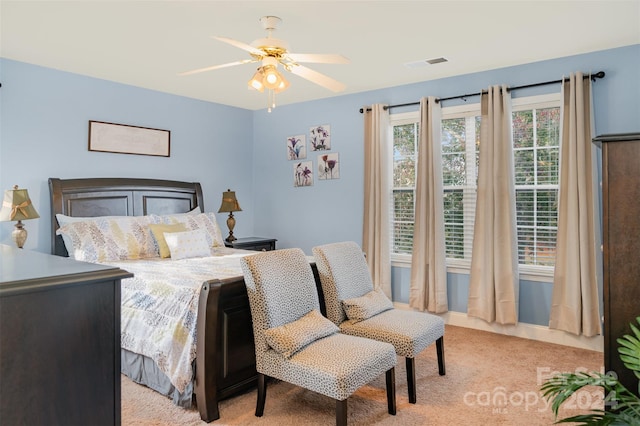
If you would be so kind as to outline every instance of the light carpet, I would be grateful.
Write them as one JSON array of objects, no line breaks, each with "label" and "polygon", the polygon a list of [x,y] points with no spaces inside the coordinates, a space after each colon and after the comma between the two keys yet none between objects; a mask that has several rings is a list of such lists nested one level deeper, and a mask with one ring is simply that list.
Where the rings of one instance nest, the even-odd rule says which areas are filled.
[{"label": "light carpet", "polygon": [[[539,389],[544,380],[555,372],[574,372],[580,370],[603,371],[603,353],[454,326],[446,326],[445,339],[446,376],[439,376],[435,344],[424,350],[416,359],[417,404],[410,404],[407,397],[406,374],[404,359],[399,357],[396,368],[397,416],[387,414],[385,382],[384,375],[360,389],[348,399],[348,421],[350,425],[548,425],[554,424],[554,417],[548,402],[542,396]],[[255,416],[256,389],[220,402],[220,418],[210,425],[335,425],[335,402],[329,398],[277,380],[268,384],[264,416],[259,418]],[[205,425],[196,409],[184,409],[173,405],[169,399],[122,376],[122,425]],[[593,408],[603,409],[602,392],[597,388],[583,390],[565,404],[560,417],[584,413]]]}]

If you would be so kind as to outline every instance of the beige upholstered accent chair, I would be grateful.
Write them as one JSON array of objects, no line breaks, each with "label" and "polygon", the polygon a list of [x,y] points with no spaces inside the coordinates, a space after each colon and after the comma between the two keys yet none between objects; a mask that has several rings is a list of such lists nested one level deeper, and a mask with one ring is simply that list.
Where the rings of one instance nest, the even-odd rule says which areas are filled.
[{"label": "beige upholstered accent chair", "polygon": [[321,314],[314,276],[308,259],[300,249],[285,249],[264,252],[242,258],[241,263],[248,294],[252,316],[258,377],[258,393],[255,416],[262,417],[265,407],[267,378],[272,377],[319,393],[336,400],[336,425],[347,425],[347,398],[360,387],[385,373],[388,410],[394,416],[396,412],[395,385],[395,366],[397,359],[394,348],[391,344],[339,333],[338,327]]},{"label": "beige upholstered accent chair", "polygon": [[398,355],[406,358],[407,384],[410,403],[416,403],[415,356],[435,341],[437,349],[439,375],[445,375],[444,345],[444,321],[438,316],[428,313],[394,308],[392,303],[382,292],[375,290],[364,254],[356,243],[348,241],[313,247],[313,251],[323,290],[327,317],[337,325],[342,333],[369,338],[393,344]]}]

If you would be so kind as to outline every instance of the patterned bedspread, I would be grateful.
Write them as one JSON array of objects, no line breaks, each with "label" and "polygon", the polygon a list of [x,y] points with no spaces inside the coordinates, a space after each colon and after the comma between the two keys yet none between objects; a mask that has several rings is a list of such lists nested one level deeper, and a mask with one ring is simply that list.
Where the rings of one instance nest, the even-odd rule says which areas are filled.
[{"label": "patterned bedspread", "polygon": [[212,257],[177,260],[155,258],[151,259],[110,262],[106,263],[133,273],[134,277],[122,280],[121,341],[121,347],[132,352],[144,355],[154,360],[158,366],[168,377],[173,385],[182,393],[193,377],[192,364],[196,354],[196,325],[200,288],[205,281],[216,278],[242,277],[242,272],[239,261],[240,257],[252,254],[252,252],[227,248],[217,248]]}]

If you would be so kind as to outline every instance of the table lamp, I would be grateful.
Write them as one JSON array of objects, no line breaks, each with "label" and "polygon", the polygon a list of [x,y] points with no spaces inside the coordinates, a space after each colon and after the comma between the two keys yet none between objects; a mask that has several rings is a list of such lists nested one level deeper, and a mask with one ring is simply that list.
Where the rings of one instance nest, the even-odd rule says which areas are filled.
[{"label": "table lamp", "polygon": [[18,248],[23,248],[27,238],[27,231],[22,224],[22,220],[26,220],[39,218],[39,215],[33,206],[28,194],[27,189],[18,189],[18,185],[15,185],[12,190],[5,190],[2,206],[0,210],[0,221],[17,221],[15,228],[12,233],[12,238]]},{"label": "table lamp", "polygon": [[225,240],[229,242],[235,241],[237,238],[233,236],[233,231],[236,222],[232,212],[237,211],[242,211],[236,198],[235,191],[228,190],[223,193],[222,202],[220,207],[218,213],[229,212],[229,216],[227,219],[227,225],[229,229],[229,236]]}]

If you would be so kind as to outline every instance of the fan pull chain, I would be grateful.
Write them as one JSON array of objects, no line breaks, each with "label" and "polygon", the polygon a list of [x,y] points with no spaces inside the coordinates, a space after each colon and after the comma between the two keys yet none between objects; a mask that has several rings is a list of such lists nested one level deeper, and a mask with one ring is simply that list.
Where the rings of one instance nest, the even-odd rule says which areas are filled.
[{"label": "fan pull chain", "polygon": [[268,113],[271,113],[272,109],[276,107],[275,98],[275,91],[268,89],[268,93],[267,100],[268,107],[267,109]]}]

